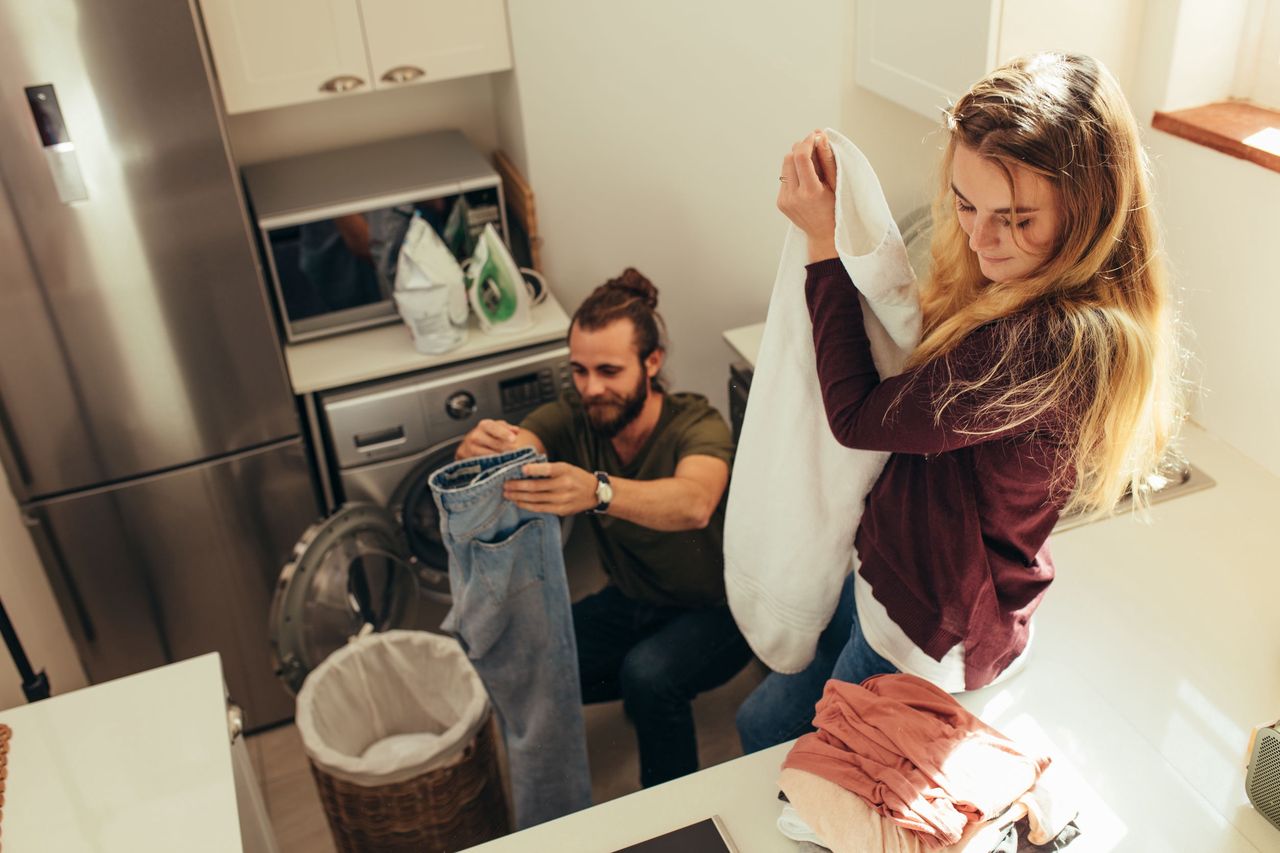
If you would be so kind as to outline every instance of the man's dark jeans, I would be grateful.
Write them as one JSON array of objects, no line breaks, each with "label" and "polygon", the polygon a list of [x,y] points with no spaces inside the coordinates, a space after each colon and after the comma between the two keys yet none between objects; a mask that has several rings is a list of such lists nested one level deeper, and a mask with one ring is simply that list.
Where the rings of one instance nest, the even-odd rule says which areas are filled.
[{"label": "man's dark jeans", "polygon": [[744,667],[752,655],[727,606],[693,609],[659,606],[632,601],[611,585],[573,605],[573,618],[584,704],[622,699],[625,711],[637,730],[641,783],[645,788],[698,770],[697,744],[691,702],[698,694],[727,682]]}]

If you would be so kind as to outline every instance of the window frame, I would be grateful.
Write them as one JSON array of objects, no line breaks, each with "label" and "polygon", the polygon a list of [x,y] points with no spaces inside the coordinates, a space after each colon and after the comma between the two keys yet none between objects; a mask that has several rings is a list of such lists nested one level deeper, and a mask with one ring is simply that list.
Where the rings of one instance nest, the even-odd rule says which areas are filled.
[{"label": "window frame", "polygon": [[1249,101],[1257,105],[1280,110],[1280,0],[1250,0],[1247,12],[1232,93],[1233,97]]}]

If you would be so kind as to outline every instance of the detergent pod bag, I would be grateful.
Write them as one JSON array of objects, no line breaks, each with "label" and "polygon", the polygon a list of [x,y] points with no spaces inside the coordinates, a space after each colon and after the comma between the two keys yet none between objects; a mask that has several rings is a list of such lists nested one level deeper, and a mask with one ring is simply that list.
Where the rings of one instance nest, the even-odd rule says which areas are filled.
[{"label": "detergent pod bag", "polygon": [[415,215],[408,228],[398,259],[394,296],[400,315],[413,334],[415,349],[425,354],[440,354],[457,348],[466,341],[468,310],[465,279],[462,268],[434,230],[420,215]]},{"label": "detergent pod bag", "polygon": [[532,326],[531,297],[523,276],[507,247],[491,224],[486,224],[466,268],[467,285],[470,303],[478,318],[483,331],[493,334],[505,334],[519,332]]}]

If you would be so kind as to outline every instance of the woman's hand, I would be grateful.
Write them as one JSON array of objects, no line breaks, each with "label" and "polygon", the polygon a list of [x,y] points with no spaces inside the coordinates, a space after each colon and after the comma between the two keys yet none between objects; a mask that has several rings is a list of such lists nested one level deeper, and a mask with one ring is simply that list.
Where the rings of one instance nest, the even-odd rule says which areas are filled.
[{"label": "woman's hand", "polygon": [[794,145],[783,161],[780,173],[780,188],[776,205],[808,238],[809,263],[837,257],[834,239],[835,223],[835,193],[836,163],[829,142],[821,131],[815,131]]}]

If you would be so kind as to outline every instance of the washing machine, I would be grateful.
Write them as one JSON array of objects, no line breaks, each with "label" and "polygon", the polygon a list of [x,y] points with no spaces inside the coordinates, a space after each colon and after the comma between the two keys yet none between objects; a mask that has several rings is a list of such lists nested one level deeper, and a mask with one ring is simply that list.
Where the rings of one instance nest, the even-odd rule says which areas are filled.
[{"label": "washing machine", "polygon": [[321,394],[317,402],[325,458],[340,507],[332,515],[307,529],[280,576],[270,614],[272,647],[278,674],[288,690],[296,693],[308,673],[352,636],[395,628],[437,630],[450,607],[447,553],[440,536],[438,514],[427,483],[430,474],[452,460],[465,434],[483,418],[499,418],[514,423],[573,387],[566,345],[558,343],[509,351],[503,354]]}]

